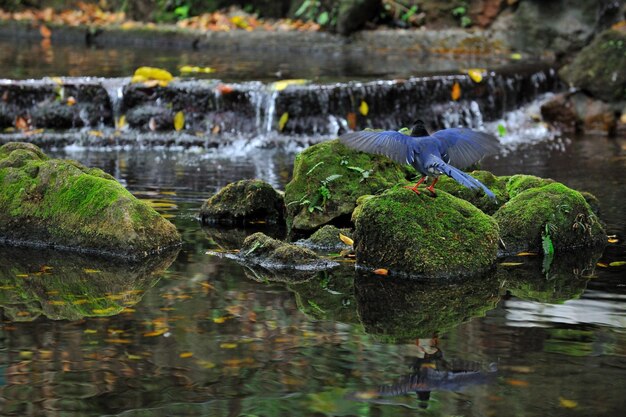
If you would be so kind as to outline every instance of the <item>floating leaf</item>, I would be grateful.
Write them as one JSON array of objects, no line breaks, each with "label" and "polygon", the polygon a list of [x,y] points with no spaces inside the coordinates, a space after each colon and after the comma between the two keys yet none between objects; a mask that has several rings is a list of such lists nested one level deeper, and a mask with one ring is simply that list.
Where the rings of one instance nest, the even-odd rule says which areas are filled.
[{"label": "floating leaf", "polygon": [[506,383],[512,386],[522,387],[526,387],[530,384],[527,381],[523,380],[514,379],[508,378],[510,379],[506,379]]},{"label": "floating leaf", "polygon": [[474,68],[473,69],[469,69],[467,72],[470,78],[476,83],[480,83],[483,79],[483,75],[482,74],[487,70]]},{"label": "floating leaf", "polygon": [[381,275],[388,275],[389,271],[387,269],[383,268],[378,268],[373,271],[374,274]]},{"label": "floating leaf", "polygon": [[353,112],[351,112],[347,114],[346,118],[348,126],[351,130],[355,130],[357,125],[357,114]]},{"label": "floating leaf", "polygon": [[40,35],[45,39],[50,39],[51,37],[52,32],[51,31],[47,26],[43,25],[42,24],[39,28]]},{"label": "floating leaf", "polygon": [[454,82],[453,87],[452,85],[451,96],[452,100],[456,101],[460,99],[461,95],[461,88],[459,83],[458,82]]},{"label": "floating leaf", "polygon": [[617,267],[626,265],[626,261],[613,261],[615,262],[610,262],[609,265],[611,267]]},{"label": "floating leaf", "polygon": [[102,272],[100,270],[85,268],[84,267],[83,272],[91,274],[98,273]]},{"label": "floating leaf", "polygon": [[99,331],[92,329],[85,329],[84,332],[86,334],[95,334]]},{"label": "floating leaf", "polygon": [[133,360],[141,360],[142,358],[142,357],[138,355],[128,354],[126,355],[128,359]]},{"label": "floating leaf", "polygon": [[226,321],[227,317],[216,317],[218,318],[213,318],[213,322],[218,324],[222,324],[223,323]]},{"label": "floating leaf", "polygon": [[576,401],[567,399],[562,397],[559,397],[559,402],[560,406],[566,408],[570,409],[575,408],[579,405],[578,404]]},{"label": "floating leaf", "polygon": [[179,111],[175,114],[174,119],[174,127],[176,131],[179,131],[183,129],[185,124],[185,116],[183,112]]},{"label": "floating leaf", "polygon": [[164,329],[159,329],[154,331],[148,332],[143,334],[144,337],[154,337],[159,336],[164,334],[169,330],[166,328],[162,328]]},{"label": "floating leaf", "polygon": [[197,364],[203,368],[207,369],[211,369],[215,367],[216,365],[216,364],[210,361],[206,360],[199,360],[201,361],[197,361]]},{"label": "floating leaf", "polygon": [[109,308],[99,309],[94,309],[93,308],[92,313],[99,315],[105,315],[117,312],[118,308],[116,307],[107,307]]},{"label": "floating leaf", "polygon": [[369,112],[369,107],[367,103],[363,100],[362,100],[359,107],[359,111],[363,116],[367,116]]},{"label": "floating leaf", "polygon": [[535,256],[539,255],[537,253],[529,252],[520,252],[515,255],[516,256]]},{"label": "floating leaf", "polygon": [[193,356],[194,355],[193,352],[184,352],[179,355],[180,358],[189,358]]},{"label": "floating leaf", "polygon": [[283,131],[284,128],[289,118],[289,116],[288,112],[284,112],[281,116],[279,120],[279,131]]},{"label": "floating leaf", "polygon": [[194,66],[184,65],[179,69],[182,74],[195,73],[206,73],[206,74],[215,72],[215,69],[210,67],[204,67]]},{"label": "floating leaf", "polygon": [[609,238],[608,241],[608,243],[614,244],[619,242],[619,240],[615,238]]},{"label": "floating leaf", "polygon": [[220,348],[225,349],[233,349],[237,347],[239,345],[236,343],[221,343],[220,346]]},{"label": "floating leaf", "polygon": [[597,265],[596,266],[604,268],[607,268],[609,265],[605,263],[599,262],[595,264]]},{"label": "floating leaf", "polygon": [[286,89],[287,87],[295,85],[303,85],[309,82],[309,80],[305,79],[285,79],[287,80],[282,80],[274,82],[270,87],[272,91],[281,91]]},{"label": "floating leaf", "polygon": [[339,239],[345,244],[351,246],[353,246],[354,242],[350,237],[346,236],[341,233],[339,233]]},{"label": "floating leaf", "polygon": [[110,339],[104,339],[105,342],[115,344],[130,344],[131,342],[131,340],[127,339],[116,338],[112,338]]},{"label": "floating leaf", "polygon": [[524,264],[520,262],[503,262],[499,264],[502,266],[509,267],[515,266],[519,266]]},{"label": "floating leaf", "polygon": [[514,60],[520,60],[522,59],[522,55],[519,53],[512,53],[510,56],[511,59]]}]

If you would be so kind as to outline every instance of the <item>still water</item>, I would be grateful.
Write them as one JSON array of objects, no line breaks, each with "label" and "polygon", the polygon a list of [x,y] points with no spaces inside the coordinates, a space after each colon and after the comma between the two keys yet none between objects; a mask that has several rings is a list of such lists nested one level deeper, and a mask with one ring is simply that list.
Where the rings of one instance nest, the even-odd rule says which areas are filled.
[{"label": "still water", "polygon": [[0,251],[2,322],[0,328],[0,416],[384,416],[621,416],[626,404],[626,267],[607,264],[626,259],[626,216],[622,207],[626,197],[626,143],[589,136],[527,145],[486,161],[483,167],[497,174],[526,173],[552,177],[570,186],[596,194],[609,232],[621,240],[608,246],[603,256],[591,254],[557,260],[548,274],[541,270],[541,260],[531,256],[508,259],[522,265],[501,267],[491,275],[474,280],[440,284],[355,275],[351,264],[293,284],[272,282],[233,261],[207,255],[206,250],[234,248],[248,231],[202,228],[195,218],[202,201],[232,180],[259,177],[282,189],[290,178],[294,154],[265,150],[234,156],[225,151],[183,150],[93,150],[68,148],[47,151],[54,156],[72,158],[107,171],[176,224],[185,241],[181,251],[150,263],[132,266],[44,251]]}]

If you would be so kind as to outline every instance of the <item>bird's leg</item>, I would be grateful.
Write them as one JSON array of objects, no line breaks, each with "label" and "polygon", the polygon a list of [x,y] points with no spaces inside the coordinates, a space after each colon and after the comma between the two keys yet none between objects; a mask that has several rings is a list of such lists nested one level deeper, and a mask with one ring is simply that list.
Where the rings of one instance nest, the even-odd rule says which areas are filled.
[{"label": "bird's leg", "polygon": [[437,182],[439,178],[440,177],[435,177],[435,178],[431,185],[427,187],[427,190],[430,191],[433,196],[436,196],[436,190],[435,192],[434,187]]},{"label": "bird's leg", "polygon": [[417,188],[418,188],[418,186],[424,182],[427,177],[428,176],[424,176],[412,187],[408,186],[404,186],[404,187],[413,191],[417,194],[419,195],[420,193]]}]

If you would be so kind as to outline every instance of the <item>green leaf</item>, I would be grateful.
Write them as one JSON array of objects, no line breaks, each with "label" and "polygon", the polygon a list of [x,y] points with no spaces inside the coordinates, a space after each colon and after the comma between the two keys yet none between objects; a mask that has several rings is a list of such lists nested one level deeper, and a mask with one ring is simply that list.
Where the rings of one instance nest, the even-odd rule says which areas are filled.
[{"label": "green leaf", "polygon": [[365,173],[365,169],[359,167],[351,166],[346,167],[350,170],[356,171],[362,174],[363,174],[364,171]]},{"label": "green leaf", "polygon": [[550,228],[548,224],[546,224],[545,228],[545,232],[542,236],[542,246],[544,254],[545,255],[553,255],[554,253],[554,248],[552,240],[550,234]]},{"label": "green leaf", "polygon": [[328,12],[324,12],[320,14],[317,19],[317,23],[321,25],[322,26],[326,25],[329,21],[329,16]]},{"label": "green leaf", "polygon": [[462,16],[461,19],[461,26],[464,28],[470,26],[472,23],[472,21],[470,17],[466,16]]},{"label": "green leaf", "polygon": [[504,137],[507,133],[507,131],[506,127],[502,124],[498,124],[497,128],[498,132],[498,134],[500,137]]},{"label": "green leaf", "polygon": [[311,4],[311,0],[305,0],[301,5],[296,11],[294,14],[294,16],[298,17],[302,15],[310,6]]},{"label": "green leaf", "polygon": [[325,185],[337,179],[342,177],[342,175],[338,174],[332,174],[322,181],[322,184]]},{"label": "green leaf", "polygon": [[315,165],[308,171],[307,171],[306,175],[308,176],[309,175],[319,166],[325,163],[323,162],[325,161],[321,161],[319,162]]}]

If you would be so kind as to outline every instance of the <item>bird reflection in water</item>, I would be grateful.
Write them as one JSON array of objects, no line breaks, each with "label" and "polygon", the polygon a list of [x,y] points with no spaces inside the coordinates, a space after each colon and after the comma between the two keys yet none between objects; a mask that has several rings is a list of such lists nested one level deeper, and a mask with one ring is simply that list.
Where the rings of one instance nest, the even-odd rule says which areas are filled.
[{"label": "bird reflection in water", "polygon": [[412,365],[412,372],[400,378],[393,384],[381,386],[375,390],[355,393],[352,397],[358,400],[368,400],[415,393],[419,402],[419,408],[427,408],[431,391],[443,391],[460,392],[473,385],[487,384],[497,375],[497,367],[495,363],[491,363],[486,366],[478,362],[454,359],[450,360],[443,359],[443,353],[437,345],[437,338],[416,339],[418,353]]}]

